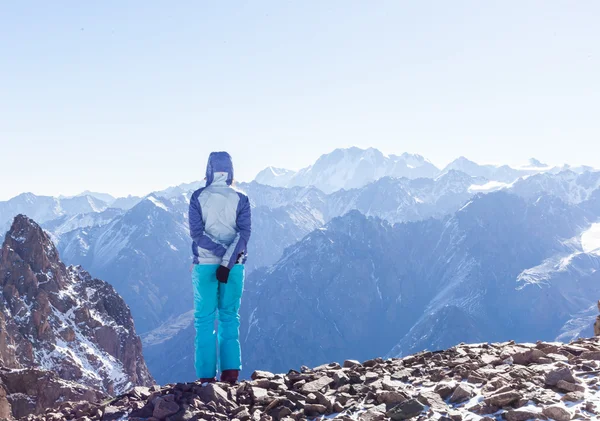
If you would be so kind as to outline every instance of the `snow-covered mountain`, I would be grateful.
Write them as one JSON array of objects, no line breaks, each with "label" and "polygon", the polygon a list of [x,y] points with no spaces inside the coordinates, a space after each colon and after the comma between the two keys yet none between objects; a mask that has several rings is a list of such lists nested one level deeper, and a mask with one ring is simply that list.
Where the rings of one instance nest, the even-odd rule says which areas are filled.
[{"label": "snow-covered mountain", "polygon": [[442,171],[442,173],[452,170],[460,171],[475,177],[481,177],[493,181],[507,183],[511,183],[521,177],[534,173],[551,169],[549,168],[538,166],[539,161],[535,160],[534,163],[535,166],[528,166],[527,168],[519,169],[512,168],[507,165],[495,166],[497,165],[480,165],[461,156],[446,166]]},{"label": "snow-covered mountain", "polygon": [[[153,380],[145,364],[140,340],[136,333],[129,309],[123,300],[110,285],[103,281],[93,278],[79,266],[66,267],[60,260],[58,252],[48,235],[32,220],[19,214],[15,219],[0,251],[0,284],[3,292],[0,302],[0,360],[4,369],[22,370],[29,369],[50,371],[65,381],[73,382],[109,394],[117,394],[137,385],[153,385]],[[33,412],[37,409],[35,400],[27,395],[30,389],[23,387],[20,396],[12,396],[12,404],[19,406],[18,412]],[[34,372],[40,378],[46,374]]]},{"label": "snow-covered mountain", "polygon": [[256,182],[276,187],[314,186],[326,193],[330,193],[345,189],[359,188],[386,176],[397,178],[415,179],[420,178],[435,178],[452,170],[464,173],[476,178],[482,178],[499,185],[508,185],[523,177],[541,173],[555,174],[568,170],[581,174],[595,170],[587,166],[573,167],[566,164],[560,167],[552,167],[532,157],[525,166],[514,168],[507,165],[481,165],[461,156],[440,170],[423,156],[406,153],[386,156],[375,148],[363,149],[354,147],[345,149],[337,149],[330,153],[323,155],[313,164],[296,172],[279,168],[269,167],[260,172],[255,178]]},{"label": "snow-covered mountain", "polygon": [[586,172],[579,174],[571,170],[567,170],[556,173],[547,173],[537,174],[520,180],[513,184],[509,189],[514,193],[526,198],[533,199],[545,194],[555,196],[566,202],[574,204],[580,203],[589,199],[594,191],[600,188],[600,172]]},{"label": "snow-covered mountain", "polygon": [[297,172],[280,168],[268,167],[263,170],[255,177],[255,181],[261,184],[268,185],[276,187],[285,187],[289,185],[291,180],[296,173]]},{"label": "snow-covered mountain", "polygon": [[117,199],[113,199],[110,203],[102,200],[100,197],[108,198],[113,196],[98,193],[84,194],[72,197],[62,197],[40,196],[30,193],[24,193],[6,201],[0,201],[0,230],[3,234],[7,231],[14,217],[19,214],[23,214],[27,215],[35,220],[39,223],[44,223],[61,217],[103,212],[111,207],[119,209],[128,209],[137,199],[132,197]]},{"label": "snow-covered mountain", "polygon": [[302,169],[295,173],[287,170],[267,168],[257,175],[256,182],[279,187],[308,186],[314,186],[326,193],[330,193],[342,189],[360,188],[367,184],[385,176],[413,178],[428,177],[433,179],[440,171],[430,162],[419,155],[413,155],[405,153],[399,156],[394,155],[386,156],[377,149],[371,148],[365,150],[355,147],[345,149],[337,149],[330,153],[322,156],[312,165]]}]

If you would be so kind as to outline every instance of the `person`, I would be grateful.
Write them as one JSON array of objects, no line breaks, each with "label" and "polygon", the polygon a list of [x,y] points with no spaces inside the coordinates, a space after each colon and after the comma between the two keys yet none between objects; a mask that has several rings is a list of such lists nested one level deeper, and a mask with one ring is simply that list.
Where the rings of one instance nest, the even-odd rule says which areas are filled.
[{"label": "person", "polygon": [[[189,227],[192,240],[193,259],[192,276],[194,295],[194,308],[196,335],[195,342],[195,366],[197,378],[202,382],[216,381],[217,367],[217,339],[221,381],[234,384],[237,380],[242,367],[239,334],[240,319],[239,312],[245,274],[244,266],[247,256],[247,247],[251,232],[251,211],[248,197],[232,187],[234,176],[231,156],[226,152],[212,152],[209,157],[206,172],[206,186],[194,192],[190,200],[189,211]],[[215,321],[218,317],[218,336],[215,332]]]}]

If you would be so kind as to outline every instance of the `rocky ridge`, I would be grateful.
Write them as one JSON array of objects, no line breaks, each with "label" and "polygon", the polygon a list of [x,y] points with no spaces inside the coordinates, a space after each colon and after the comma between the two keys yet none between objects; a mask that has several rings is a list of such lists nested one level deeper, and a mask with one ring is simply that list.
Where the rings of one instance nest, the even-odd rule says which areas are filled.
[{"label": "rocky ridge", "polygon": [[579,339],[569,344],[541,342],[534,344],[517,344],[513,342],[485,344],[462,344],[444,351],[425,352],[399,359],[375,359],[362,362],[347,360],[342,365],[334,363],[314,368],[302,367],[300,371],[292,370],[285,374],[255,371],[251,380],[232,386],[221,383],[206,384],[192,383],[171,384],[164,387],[137,387],[122,395],[102,404],[78,403],[64,403],[59,410],[50,410],[43,416],[29,416],[27,420],[51,421],[70,420],[82,421],[127,419],[131,421],[188,421],[197,420],[282,421],[328,419],[368,421],[383,420],[495,420],[522,421],[531,419],[544,420],[597,419],[600,412],[600,339]]},{"label": "rocky ridge", "polygon": [[130,311],[124,301],[108,283],[93,278],[79,266],[66,267],[60,260],[57,250],[47,234],[32,220],[20,214],[15,219],[0,251],[0,417],[13,416],[17,417],[42,411],[58,402],[83,399],[97,401],[108,395],[119,394],[137,385],[151,386],[154,382],[143,360],[141,342],[136,333]]}]

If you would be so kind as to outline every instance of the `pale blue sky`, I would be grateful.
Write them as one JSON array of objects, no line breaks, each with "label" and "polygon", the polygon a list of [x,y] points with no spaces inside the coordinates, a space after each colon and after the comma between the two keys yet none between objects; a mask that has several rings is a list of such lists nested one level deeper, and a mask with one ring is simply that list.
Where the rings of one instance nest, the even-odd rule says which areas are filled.
[{"label": "pale blue sky", "polygon": [[522,163],[532,155],[553,164],[563,163],[600,165],[600,2],[596,1],[308,1],[95,1],[1,1],[0,5],[0,201],[24,191],[42,194],[72,194],[88,189],[120,195],[139,194],[202,178],[208,152],[224,149],[233,154],[239,180],[249,180],[267,164],[298,169],[337,147],[374,146],[387,153],[418,152],[441,166],[461,154],[480,162]]}]

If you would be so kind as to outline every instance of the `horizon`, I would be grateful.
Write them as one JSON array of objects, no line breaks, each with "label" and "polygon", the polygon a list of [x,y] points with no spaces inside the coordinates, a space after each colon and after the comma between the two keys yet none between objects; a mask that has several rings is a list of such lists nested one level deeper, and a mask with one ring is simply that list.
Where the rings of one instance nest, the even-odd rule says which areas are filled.
[{"label": "horizon", "polygon": [[320,155],[344,146],[375,147],[386,154],[408,151],[422,155],[441,168],[461,154],[478,163],[520,165],[532,156],[551,165],[600,166],[600,125],[596,113],[600,81],[600,27],[594,18],[600,14],[600,2],[524,2],[482,3],[466,0],[449,3],[405,3],[386,0],[375,5],[358,1],[283,3],[270,0],[259,4],[205,4],[185,0],[173,6],[160,2],[124,3],[111,0],[100,3],[77,3],[63,8],[51,3],[0,3],[0,43],[9,58],[0,69],[0,152],[4,158],[1,170],[0,200],[27,191],[48,195],[73,195],[87,189],[119,196],[140,195],[201,177],[210,151],[227,149],[234,157],[237,179],[248,181],[268,165],[295,170],[311,165]]},{"label": "horizon", "polygon": [[[536,160],[550,168],[562,167],[567,165],[571,168],[582,167],[590,167],[599,172],[600,168],[584,164],[574,164],[565,162],[561,163],[553,163],[532,157],[522,161],[520,164],[495,162],[477,162],[464,155],[460,155],[443,165],[439,165],[431,160],[425,155],[407,152],[391,153],[386,153],[373,146],[364,148],[356,146],[351,146],[344,148],[337,148],[321,155],[319,157],[330,154],[338,150],[345,150],[357,148],[363,151],[374,149],[380,152],[387,158],[393,155],[398,156],[405,154],[421,156],[427,161],[433,164],[438,170],[442,171],[449,165],[459,159],[463,158],[482,166],[488,165],[500,167],[506,165],[514,169],[523,168],[533,160]],[[10,200],[25,194],[32,194],[36,196],[54,197],[59,199],[83,196],[87,193],[92,194],[107,194],[111,196],[115,199],[133,197],[144,197],[170,188],[202,181],[202,176],[197,179],[188,181],[184,181],[174,184],[139,193],[140,194],[130,193],[123,195],[116,195],[108,191],[99,191],[86,188],[85,190],[66,194],[62,193],[46,194],[33,191],[23,191],[12,196],[8,197],[3,197],[0,193],[0,202]],[[260,172],[269,168],[273,168],[289,170],[296,172],[312,166],[316,161],[297,169],[279,167],[275,165],[269,165],[258,172]],[[255,180],[257,174],[249,180],[235,180],[244,183],[249,183]]]}]

